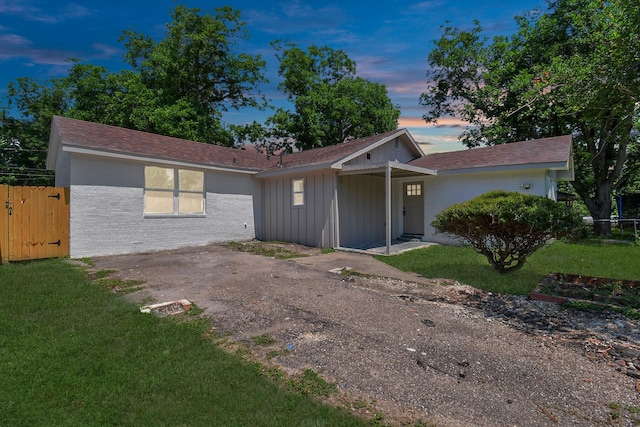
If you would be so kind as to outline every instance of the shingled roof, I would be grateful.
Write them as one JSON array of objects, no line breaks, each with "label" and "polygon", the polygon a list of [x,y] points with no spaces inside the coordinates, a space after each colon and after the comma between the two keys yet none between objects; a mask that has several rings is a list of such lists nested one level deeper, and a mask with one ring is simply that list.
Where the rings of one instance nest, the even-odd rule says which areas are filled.
[{"label": "shingled roof", "polygon": [[[263,172],[267,174],[303,167],[325,167],[346,159],[368,148],[400,136],[413,140],[405,129],[399,129],[331,146],[288,154],[268,157],[259,153],[252,147],[245,150],[202,143],[85,121],[55,116],[52,122],[52,133],[67,150],[87,150],[120,156],[133,156],[150,159],[181,162],[208,167],[218,167],[250,172]],[[571,136],[561,136],[446,153],[438,153],[420,157],[407,164],[413,166],[445,173],[459,171],[522,165],[538,165],[551,168],[566,168],[571,157]]]},{"label": "shingled roof", "polygon": [[432,154],[410,161],[409,165],[440,171],[454,171],[522,165],[540,165],[562,167],[568,167],[568,163],[571,157],[571,135],[524,141],[459,151]]},{"label": "shingled roof", "polygon": [[383,140],[407,133],[405,129],[396,129],[394,130],[372,136],[357,139],[334,145],[287,154],[280,156],[276,167],[280,169],[286,169],[307,166],[332,164],[348,157]]},{"label": "shingled roof", "polygon": [[264,170],[275,164],[276,159],[269,159],[253,149],[243,150],[215,145],[202,143],[107,125],[55,116],[52,123],[52,132],[56,132],[64,146],[101,151],[107,153],[137,156],[162,160],[185,162],[198,165],[231,168],[240,170],[257,171]]}]

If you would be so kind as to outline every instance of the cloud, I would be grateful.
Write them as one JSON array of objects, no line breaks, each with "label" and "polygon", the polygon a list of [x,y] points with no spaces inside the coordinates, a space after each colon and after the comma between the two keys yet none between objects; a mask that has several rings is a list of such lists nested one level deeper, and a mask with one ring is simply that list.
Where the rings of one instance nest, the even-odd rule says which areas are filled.
[{"label": "cloud", "polygon": [[399,127],[410,127],[415,128],[419,127],[424,128],[447,128],[456,129],[465,127],[471,124],[455,118],[442,118],[438,120],[438,124],[427,124],[422,117],[404,116],[399,117]]},{"label": "cloud", "polygon": [[432,1],[424,1],[410,6],[404,13],[428,12],[438,9],[446,5],[446,2],[442,0],[434,0]]},{"label": "cloud", "polygon": [[29,62],[40,64],[62,65],[68,62],[67,59],[74,56],[72,52],[56,50],[37,49],[32,47],[31,41],[26,38],[16,34],[0,34],[0,59],[28,58]]},{"label": "cloud", "polygon": [[93,14],[93,11],[83,6],[71,3],[66,5],[60,9],[55,11],[45,11],[29,2],[22,0],[0,0],[0,14],[7,14],[16,15],[26,20],[53,24],[72,19],[82,18]]},{"label": "cloud", "polygon": [[114,47],[106,44],[100,43],[94,43],[92,46],[96,51],[95,55],[92,56],[99,59],[110,59],[110,58],[123,56],[124,50],[120,48]]},{"label": "cloud", "polygon": [[269,10],[257,10],[253,9],[245,12],[247,22],[250,23],[252,28],[260,27],[261,31],[274,34],[312,32],[327,33],[328,30],[335,30],[340,29],[347,18],[345,12],[340,8],[333,6],[326,6],[315,8],[298,0],[293,2],[281,3]]}]

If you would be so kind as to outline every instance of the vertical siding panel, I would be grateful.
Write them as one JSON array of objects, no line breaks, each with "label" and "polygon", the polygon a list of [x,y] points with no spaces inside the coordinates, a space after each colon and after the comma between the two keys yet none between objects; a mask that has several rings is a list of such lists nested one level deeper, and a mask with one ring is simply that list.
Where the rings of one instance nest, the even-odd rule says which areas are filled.
[{"label": "vertical siding panel", "polygon": [[334,247],[338,243],[334,240],[336,223],[335,223],[338,219],[333,217],[335,208],[334,204],[338,204],[338,200],[334,200],[335,192],[334,185],[334,174],[329,173],[324,176],[324,199],[326,203],[324,212],[321,219],[322,223],[322,231],[323,229],[322,237],[324,237],[324,247]]},{"label": "vertical siding panel", "polygon": [[284,240],[284,225],[285,221],[283,209],[284,204],[283,187],[283,179],[278,179],[276,182],[277,184],[276,204],[278,208],[277,224],[276,231],[276,240]]},{"label": "vertical siding panel", "polygon": [[313,239],[315,246],[323,247],[327,245],[325,241],[327,233],[324,220],[331,208],[331,199],[323,198],[327,191],[326,187],[327,183],[326,178],[327,174],[322,174],[316,179],[317,185],[314,194],[314,209],[311,217],[310,224],[314,231]]},{"label": "vertical siding panel", "polygon": [[262,184],[263,210],[262,217],[263,215],[263,234],[262,238],[265,240],[271,240],[270,236],[271,230],[271,216],[272,203],[270,195],[270,181],[263,181]]},{"label": "vertical siding panel", "polygon": [[282,240],[287,241],[291,241],[291,189],[290,178],[286,178],[282,180],[282,191],[284,211],[283,220],[282,224],[283,228]]},{"label": "vertical siding panel", "polygon": [[304,217],[305,239],[305,244],[309,246],[317,246],[316,231],[318,229],[314,229],[316,211],[323,208],[323,205],[315,205],[315,195],[319,189],[317,188],[320,183],[320,179],[321,175],[314,175],[309,177],[308,190],[306,195],[305,193],[305,213]]},{"label": "vertical siding panel", "polygon": [[270,235],[269,240],[277,240],[278,220],[279,219],[278,214],[277,186],[277,182],[271,181],[269,184],[269,192],[271,211],[271,219],[269,227],[270,231]]},{"label": "vertical siding panel", "polygon": [[364,180],[364,184],[366,185],[366,200],[365,202],[367,214],[364,232],[365,232],[365,240],[370,241],[375,241],[375,237],[373,233],[373,225],[375,221],[377,216],[376,207],[374,203],[376,198],[375,189],[373,185],[373,177]]},{"label": "vertical siding panel", "polygon": [[365,184],[365,180],[360,176],[356,176],[357,200],[357,204],[356,209],[357,215],[356,222],[357,220],[357,225],[356,242],[358,243],[362,242],[366,240],[365,226],[369,213],[366,205],[365,204],[366,198],[365,194],[366,189]]}]

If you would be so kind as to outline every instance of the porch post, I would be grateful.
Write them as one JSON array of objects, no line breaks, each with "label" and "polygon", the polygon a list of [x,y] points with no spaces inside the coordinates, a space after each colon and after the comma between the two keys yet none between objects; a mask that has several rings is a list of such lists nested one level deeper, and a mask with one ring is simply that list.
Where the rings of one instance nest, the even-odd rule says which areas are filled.
[{"label": "porch post", "polygon": [[385,173],[385,193],[386,223],[386,248],[385,252],[388,256],[390,254],[391,238],[391,210],[392,212],[391,203],[391,173],[392,169],[390,164],[391,163],[387,162]]}]

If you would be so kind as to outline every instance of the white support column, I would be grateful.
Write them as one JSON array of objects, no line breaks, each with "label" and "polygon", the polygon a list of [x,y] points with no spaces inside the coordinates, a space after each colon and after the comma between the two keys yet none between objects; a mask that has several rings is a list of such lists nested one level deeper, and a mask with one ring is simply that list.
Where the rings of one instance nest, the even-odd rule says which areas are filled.
[{"label": "white support column", "polygon": [[391,221],[392,203],[391,192],[392,188],[391,183],[391,174],[392,170],[391,166],[388,161],[385,172],[385,193],[386,223],[386,248],[385,252],[388,256],[390,254],[392,225]]},{"label": "white support column", "polygon": [[334,222],[333,220],[334,231],[333,235],[334,237],[333,248],[340,247],[340,232],[339,234],[340,224],[339,208],[338,197],[339,193],[338,188],[339,183],[338,176],[337,172],[333,172],[333,202],[334,210],[333,208]]}]

